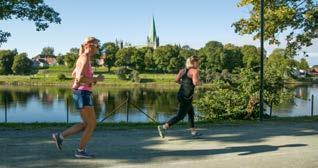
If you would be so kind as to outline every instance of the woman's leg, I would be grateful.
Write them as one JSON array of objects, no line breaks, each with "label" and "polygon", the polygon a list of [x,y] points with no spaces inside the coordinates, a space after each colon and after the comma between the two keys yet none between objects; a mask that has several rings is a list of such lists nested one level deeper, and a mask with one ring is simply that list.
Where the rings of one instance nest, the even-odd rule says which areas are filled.
[{"label": "woman's leg", "polygon": [[184,119],[184,118],[187,113],[186,108],[187,108],[185,103],[182,101],[180,101],[179,109],[177,115],[172,118],[166,123],[165,122],[165,127],[168,128],[175,124],[181,120]]},{"label": "woman's leg", "polygon": [[74,125],[71,127],[62,132],[62,136],[65,138],[72,135],[76,134],[84,130],[86,126],[86,123],[80,123],[75,125]]},{"label": "woman's leg", "polygon": [[84,129],[84,131],[80,141],[79,148],[80,150],[84,150],[90,138],[96,127],[96,120],[95,113],[93,107],[87,106],[85,106],[81,111],[81,115],[83,120],[86,125]]}]

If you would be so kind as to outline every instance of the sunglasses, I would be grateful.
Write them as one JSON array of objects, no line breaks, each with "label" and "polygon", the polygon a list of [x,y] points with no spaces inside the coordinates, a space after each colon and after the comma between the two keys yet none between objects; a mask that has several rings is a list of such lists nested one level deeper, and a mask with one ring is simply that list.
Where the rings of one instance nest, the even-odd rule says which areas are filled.
[{"label": "sunglasses", "polygon": [[91,43],[89,43],[85,45],[92,47],[91,46],[97,47],[95,48],[99,48],[99,45],[97,44]]}]

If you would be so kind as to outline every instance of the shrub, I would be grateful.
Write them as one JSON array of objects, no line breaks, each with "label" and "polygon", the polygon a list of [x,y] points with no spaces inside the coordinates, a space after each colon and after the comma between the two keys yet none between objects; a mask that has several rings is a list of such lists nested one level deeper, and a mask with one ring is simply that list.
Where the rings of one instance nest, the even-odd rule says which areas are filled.
[{"label": "shrub", "polygon": [[66,75],[64,74],[58,74],[57,78],[59,79],[57,80],[66,80]]}]

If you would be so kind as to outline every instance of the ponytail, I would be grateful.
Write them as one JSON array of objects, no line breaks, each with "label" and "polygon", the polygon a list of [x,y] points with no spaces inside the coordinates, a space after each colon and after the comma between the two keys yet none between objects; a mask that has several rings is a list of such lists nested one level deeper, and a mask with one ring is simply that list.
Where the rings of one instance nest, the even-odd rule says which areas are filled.
[{"label": "ponytail", "polygon": [[85,51],[84,44],[81,44],[79,51],[79,55],[82,55]]}]

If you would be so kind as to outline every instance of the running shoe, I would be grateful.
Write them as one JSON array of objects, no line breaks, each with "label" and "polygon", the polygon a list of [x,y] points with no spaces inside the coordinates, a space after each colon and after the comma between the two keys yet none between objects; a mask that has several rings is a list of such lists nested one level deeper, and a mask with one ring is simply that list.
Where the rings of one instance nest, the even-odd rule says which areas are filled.
[{"label": "running shoe", "polygon": [[83,151],[76,150],[75,155],[76,158],[83,158],[88,159],[96,157],[95,156],[94,154],[90,154],[85,151],[87,150],[81,150]]},{"label": "running shoe", "polygon": [[166,130],[162,127],[164,126],[158,125],[157,127],[159,135],[161,138],[165,138],[165,132]]},{"label": "running shoe", "polygon": [[63,141],[60,137],[60,133],[53,133],[52,136],[53,139],[55,144],[57,145],[55,146],[59,149],[57,150],[62,150],[62,143]]}]

